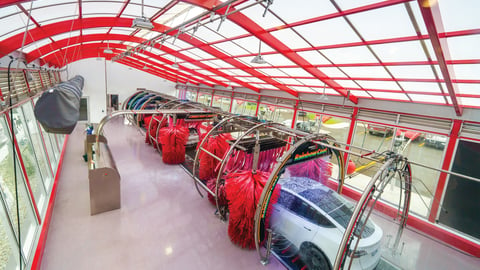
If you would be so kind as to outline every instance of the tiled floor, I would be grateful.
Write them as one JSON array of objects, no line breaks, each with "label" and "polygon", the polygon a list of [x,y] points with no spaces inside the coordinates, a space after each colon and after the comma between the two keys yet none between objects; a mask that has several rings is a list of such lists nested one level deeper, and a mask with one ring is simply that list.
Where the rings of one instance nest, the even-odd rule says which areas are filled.
[{"label": "tiled floor", "polygon": [[[229,240],[227,234],[227,225],[214,216],[214,207],[205,199],[200,198],[195,189],[192,180],[181,167],[164,165],[160,156],[154,149],[143,142],[143,137],[137,129],[131,126],[125,126],[120,118],[107,124],[105,133],[121,176],[122,209],[90,217],[87,167],[83,159],[83,126],[79,124],[69,139],[64,159],[64,165],[58,185],[58,191],[42,264],[42,269],[50,270],[101,269],[251,269],[285,269],[273,256],[269,265],[265,266],[261,265],[256,251],[243,250],[233,245]],[[384,247],[384,252],[387,258],[405,269],[480,269],[480,260],[464,254],[429,239],[417,233],[407,230],[402,240],[406,243],[402,256],[391,256]],[[390,220],[375,216],[375,221],[384,228],[384,235],[393,234],[387,229],[392,227]]]}]

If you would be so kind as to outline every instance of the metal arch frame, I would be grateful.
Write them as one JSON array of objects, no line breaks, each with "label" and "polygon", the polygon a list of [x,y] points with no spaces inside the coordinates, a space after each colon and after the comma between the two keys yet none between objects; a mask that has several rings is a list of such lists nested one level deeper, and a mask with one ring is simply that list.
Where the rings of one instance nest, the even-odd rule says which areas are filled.
[{"label": "metal arch frame", "polygon": [[[199,164],[199,155],[204,144],[214,131],[225,123],[233,119],[243,117],[240,115],[235,115],[226,118],[220,121],[209,131],[207,132],[201,142],[199,142],[198,147],[197,145],[198,151],[196,151],[195,157],[193,165],[192,174],[195,187],[200,196],[203,198],[204,196],[201,192],[198,187],[198,183],[196,182],[200,181],[196,179],[196,172],[197,164]],[[209,192],[210,194],[216,198],[216,194],[212,192]],[[209,189],[208,188],[204,187],[204,188],[208,193]]]},{"label": "metal arch frame", "polygon": [[263,263],[268,263],[268,255],[263,255],[260,248],[261,241],[260,237],[262,216],[266,213],[270,199],[272,193],[277,184],[282,169],[285,168],[286,163],[297,148],[308,142],[313,142],[329,148],[336,151],[332,152],[337,156],[339,170],[337,192],[341,192],[344,181],[345,174],[344,173],[344,159],[338,147],[332,147],[327,143],[318,142],[321,140],[325,140],[326,136],[319,134],[309,134],[298,141],[287,151],[283,155],[272,171],[266,184],[265,185],[256,208],[254,219],[254,231],[255,245],[261,261]]},{"label": "metal arch frame", "polygon": [[267,125],[268,123],[264,122],[266,123],[259,123],[244,132],[241,136],[237,138],[235,142],[224,155],[224,157],[221,157],[222,159],[221,165],[219,169],[216,181],[215,196],[216,194],[215,199],[217,210],[220,216],[221,220],[226,221],[226,212],[224,208],[220,208],[219,206],[218,197],[218,193],[220,181],[222,177],[224,168],[232,153],[235,148],[240,142],[241,139],[255,131],[259,128]]},{"label": "metal arch frame", "polygon": [[[376,203],[381,197],[384,187],[389,183],[396,173],[400,175],[401,184],[405,184],[405,191],[403,194],[403,208],[402,205],[402,193],[400,193],[398,212],[400,215],[400,222],[393,248],[396,249],[398,246],[400,238],[407,223],[410,205],[412,180],[411,173],[411,166],[407,159],[393,153],[387,154],[388,159],[372,178],[366,187],[355,207],[351,218],[343,235],[336,257],[334,267],[335,270],[344,268],[346,259],[347,252],[353,241],[353,234],[361,218],[366,214],[366,220],[370,217]],[[365,222],[360,230],[360,235],[367,223]],[[359,241],[356,241],[354,251],[357,249]],[[352,259],[347,269],[350,269]],[[369,204],[373,199],[373,203],[369,206]],[[383,175],[386,171],[387,175]]]}]

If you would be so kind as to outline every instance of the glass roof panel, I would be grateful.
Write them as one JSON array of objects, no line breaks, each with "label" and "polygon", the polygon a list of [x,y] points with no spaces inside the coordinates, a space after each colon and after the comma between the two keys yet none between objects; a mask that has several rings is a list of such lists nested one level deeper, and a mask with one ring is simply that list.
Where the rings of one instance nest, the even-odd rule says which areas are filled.
[{"label": "glass roof panel", "polygon": [[317,93],[312,88],[308,87],[294,86],[290,86],[290,88],[296,91],[310,93]]},{"label": "glass roof panel", "polygon": [[431,66],[425,65],[414,65],[412,66],[389,66],[388,68],[395,78],[401,78],[422,79],[435,79]]},{"label": "glass roof panel", "polygon": [[83,29],[83,33],[84,35],[95,34],[100,34],[107,33],[107,32],[109,29],[109,27],[100,27],[98,28],[93,28]]},{"label": "glass roof panel", "polygon": [[345,21],[343,18],[333,18],[335,19],[330,19],[296,27],[295,28],[300,35],[301,35],[314,46],[318,46],[327,45],[347,43],[354,42],[358,42],[361,40],[359,38],[352,29]]},{"label": "glass roof panel", "polygon": [[323,86],[324,84],[321,80],[313,78],[311,79],[297,79],[297,80],[306,85],[311,86]]},{"label": "glass roof panel", "polygon": [[368,98],[372,97],[365,91],[355,90],[350,90],[351,91],[349,92],[355,96],[360,97],[364,97]]},{"label": "glass roof panel", "polygon": [[[138,0],[131,0],[127,6],[122,14],[122,17],[130,15],[134,17],[141,17],[142,15],[142,4],[141,6],[142,1]],[[159,9],[158,8],[154,8],[144,3],[144,17],[148,18],[152,17],[155,13],[159,11]]]},{"label": "glass roof panel", "polygon": [[202,59],[213,59],[217,58],[208,53],[200,49],[196,48],[191,48],[193,49],[185,50],[191,53],[196,55]]},{"label": "glass roof panel", "polygon": [[349,15],[348,17],[355,27],[358,30],[365,40],[372,40],[410,36],[415,36],[416,34],[415,30],[411,22],[408,14],[403,4],[396,5],[387,7]]},{"label": "glass roof panel", "polygon": [[406,92],[407,91],[427,92],[438,93],[440,93],[440,89],[438,85],[438,83],[430,82],[409,82],[401,81],[400,84]]},{"label": "glass roof panel", "polygon": [[409,100],[407,96],[405,94],[401,93],[382,92],[370,91],[369,93],[375,98],[387,99],[400,100],[405,100],[405,101]]},{"label": "glass roof panel", "polygon": [[337,3],[342,10],[352,9],[355,8],[372,4],[379,2],[381,2],[384,0],[360,0],[362,1],[354,0],[336,0],[335,2]]},{"label": "glass roof panel", "polygon": [[143,30],[138,31],[134,36],[142,38],[149,40],[158,35],[160,33],[153,31],[145,30],[141,29]]},{"label": "glass roof panel", "polygon": [[465,97],[461,97],[461,103],[464,105],[468,106],[472,106],[478,108],[480,107],[480,98],[473,98]]},{"label": "glass roof panel", "polygon": [[229,55],[242,55],[250,53],[241,47],[230,41],[226,41],[228,42],[218,43],[212,46],[212,47],[220,50],[225,53]]},{"label": "glass roof panel", "polygon": [[356,82],[356,81],[348,79],[344,80],[337,80],[335,81],[343,87],[346,88],[352,88],[352,89],[356,88],[360,88],[360,87]]},{"label": "glass roof panel", "polygon": [[64,39],[73,37],[78,36],[80,35],[80,31],[78,30],[75,31],[62,33],[57,35],[51,36],[51,38],[55,41],[56,41]]},{"label": "glass roof panel", "polygon": [[301,85],[303,84],[298,81],[294,79],[290,78],[274,78],[275,80],[287,85]]},{"label": "glass roof panel", "polygon": [[300,52],[296,53],[298,54],[308,61],[310,63],[314,65],[329,64],[331,63],[317,51],[305,51],[304,52]]},{"label": "glass roof panel", "polygon": [[480,95],[480,84],[473,84],[459,83],[455,85],[459,86],[458,87],[459,93],[464,94],[471,94]]},{"label": "glass roof panel", "polygon": [[50,39],[46,38],[48,39],[43,39],[39,41],[33,43],[29,45],[24,47],[23,52],[28,53],[29,53],[45,45],[52,43]]},{"label": "glass roof panel", "polygon": [[415,3],[414,5],[413,3],[409,5],[412,10],[416,21],[420,29],[420,32],[423,34],[428,35],[428,30],[427,32],[426,26],[424,22],[423,17],[421,13],[419,5]]},{"label": "glass roof panel", "polygon": [[[33,18],[42,25],[42,21],[43,22],[56,17],[61,16],[67,16],[78,15],[78,5],[77,3],[73,4],[59,4],[57,0],[57,2],[55,5],[38,8],[34,8],[31,13],[32,17]],[[34,3],[43,2],[41,1],[35,1]]]},{"label": "glass roof panel", "polygon": [[[8,7],[0,9],[0,25],[3,25],[0,29],[0,35],[2,39],[5,39],[12,36],[25,31],[25,27],[28,19],[23,13],[20,13],[20,10],[15,6],[11,6],[13,7]],[[36,25],[30,24],[29,29],[34,29]],[[8,14],[13,14],[15,15],[5,16]]]},{"label": "glass roof panel", "polygon": [[395,82],[391,81],[363,81],[357,80],[358,84],[359,84],[364,88],[368,90],[369,89],[376,89],[395,90],[401,90],[397,84]]},{"label": "glass roof panel", "polygon": [[468,59],[480,59],[480,34],[475,35],[457,37],[447,38],[448,48],[450,53],[451,59],[455,60]]},{"label": "glass roof panel", "polygon": [[117,34],[130,35],[134,30],[133,28],[121,27],[113,27],[110,31],[111,34]]},{"label": "glass roof panel", "polygon": [[270,64],[274,66],[286,66],[295,65],[294,63],[287,58],[281,54],[269,54],[262,57]]},{"label": "glass roof panel", "polygon": [[231,74],[241,76],[250,76],[248,77],[252,76],[252,75],[239,69],[231,69],[227,70],[223,70],[225,71],[229,71],[230,73]]},{"label": "glass roof panel", "polygon": [[[249,34],[248,32],[236,24],[228,20],[228,16],[227,15],[227,19],[222,23],[218,33],[228,38],[235,37],[242,35]],[[213,30],[217,30],[220,20],[218,20],[212,23],[214,24],[210,27],[213,27]]]},{"label": "glass roof panel", "polygon": [[[241,11],[242,15],[243,14],[252,20],[263,28],[266,29],[273,27],[278,26],[283,24],[278,18],[269,12],[263,18],[263,14],[265,10],[266,9],[262,6],[257,4],[250,7]],[[246,0],[247,4],[251,4],[251,2],[247,1]],[[276,2],[275,5],[277,4]]]},{"label": "glass roof panel", "polygon": [[445,100],[443,96],[431,95],[412,94],[409,94],[413,101],[421,102],[434,103],[445,104]]},{"label": "glass roof panel", "polygon": [[268,76],[272,77],[281,76],[285,76],[286,74],[279,69],[275,68],[261,69],[263,68],[256,68],[256,70],[261,72],[267,75]]},{"label": "glass roof panel", "polygon": [[342,78],[347,78],[347,77],[341,70],[336,67],[320,67],[319,70],[329,77]]},{"label": "glass roof panel", "polygon": [[[181,14],[173,19],[169,24],[173,27],[175,27],[184,23],[201,14],[207,11],[200,7],[186,4],[188,5],[187,6],[182,14]],[[181,3],[177,3],[177,5],[179,4]]]},{"label": "glass roof panel", "polygon": [[[170,26],[170,27],[174,27],[172,20],[177,16],[179,16],[185,12],[191,7],[191,5],[186,3],[180,2],[179,2],[167,11],[154,21],[154,22]],[[184,17],[183,17],[179,20],[183,20]]]},{"label": "glass roof panel", "polygon": [[426,61],[427,59],[419,41],[411,41],[407,42],[401,42],[372,45],[371,47],[383,62],[388,62],[411,61]]},{"label": "glass roof panel", "polygon": [[384,68],[385,67],[379,66],[365,66],[363,67],[342,67],[341,69],[345,72],[351,77],[362,78],[389,78],[391,77]]},{"label": "glass roof panel", "polygon": [[287,46],[292,49],[305,48],[310,48],[311,46],[292,30],[287,28],[282,30],[271,32],[271,34],[275,37],[281,42]]},{"label": "glass roof panel", "polygon": [[322,50],[322,53],[333,62],[336,64],[353,63],[374,63],[378,61],[376,59],[366,46],[357,46],[355,47],[348,47]]},{"label": "glass roof panel", "polygon": [[[204,26],[200,26],[194,34],[195,39],[196,38],[199,38],[200,40],[208,42],[212,42],[222,40],[225,38],[216,32],[212,30],[208,27]],[[193,33],[193,29],[191,29],[187,32],[191,35]]]},{"label": "glass roof panel", "polygon": [[[235,43],[251,53],[255,53],[256,54],[258,53],[259,45],[259,39],[253,36],[243,38],[234,40]],[[261,47],[261,51],[262,53],[266,52],[270,52],[274,51],[272,48],[263,42],[262,41]]]},{"label": "glass roof panel", "polygon": [[237,60],[242,63],[250,67],[255,66],[263,66],[268,65],[268,61],[267,59],[267,64],[261,64],[251,63],[251,59],[252,61],[253,57],[238,57],[234,60]]},{"label": "glass roof panel", "polygon": [[282,68],[279,70],[282,70],[286,74],[293,77],[312,77],[313,79],[312,75],[303,69],[301,68]]},{"label": "glass roof panel", "polygon": [[480,24],[480,16],[478,16],[478,12],[480,9],[480,1],[476,0],[464,0],[458,1],[438,0],[439,7],[444,27],[446,32],[453,31],[471,29],[477,29]]},{"label": "glass roof panel", "polygon": [[[100,16],[112,16],[108,14],[113,14],[116,16],[122,7],[123,6],[123,2],[82,2],[82,11],[83,17],[99,16],[97,15],[99,14],[103,14]],[[89,14],[93,14],[91,16],[87,15]]]},{"label": "glass roof panel", "polygon": [[[338,12],[335,8],[329,1],[307,0],[302,1],[292,5],[292,1],[276,1],[268,8],[273,12],[288,23],[290,23],[304,20],[317,17],[328,14]],[[259,17],[263,14],[258,14]]]},{"label": "glass roof panel", "polygon": [[455,77],[455,79],[464,79],[479,80],[480,68],[480,64],[466,64],[462,65],[453,65]]},{"label": "glass roof panel", "polygon": [[211,60],[208,62],[210,62],[222,68],[230,68],[234,66],[222,60]]},{"label": "glass roof panel", "polygon": [[195,65],[187,62],[182,63],[183,67],[184,65],[185,67],[193,70],[194,69],[198,69],[198,66]]},{"label": "glass roof panel", "polygon": [[[143,0],[144,4],[144,5],[148,6],[164,8],[163,7],[170,2],[170,0]],[[135,0],[131,2],[134,2],[141,3],[141,0]]]},{"label": "glass roof panel", "polygon": [[201,62],[207,65],[216,69],[220,68],[218,67],[220,66],[216,65],[217,64],[211,61],[203,61]]},{"label": "glass roof panel", "polygon": [[325,92],[325,94],[334,95],[339,95],[339,94],[336,90],[329,88],[325,88],[325,90],[322,86],[322,88],[317,88],[313,87],[311,88],[317,92],[317,93],[322,94]]}]

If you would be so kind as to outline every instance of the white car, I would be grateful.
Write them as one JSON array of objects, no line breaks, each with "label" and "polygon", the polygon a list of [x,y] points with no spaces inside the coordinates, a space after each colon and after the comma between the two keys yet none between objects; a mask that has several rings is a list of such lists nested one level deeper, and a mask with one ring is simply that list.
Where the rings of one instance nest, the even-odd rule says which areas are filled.
[{"label": "white car", "polygon": [[[346,227],[352,215],[354,205],[342,197],[336,192],[317,182],[305,177],[292,177],[280,180],[281,192],[278,202],[274,205],[270,222],[270,226],[275,234],[287,239],[299,250],[300,257],[310,270],[317,269],[332,269],[341,240]],[[351,259],[354,258],[350,269],[374,269],[377,265],[381,256],[380,248],[383,230],[371,221],[368,220],[359,242],[357,249],[353,254],[349,252],[345,265],[347,270]],[[358,238],[357,236],[350,246],[352,250]]]}]

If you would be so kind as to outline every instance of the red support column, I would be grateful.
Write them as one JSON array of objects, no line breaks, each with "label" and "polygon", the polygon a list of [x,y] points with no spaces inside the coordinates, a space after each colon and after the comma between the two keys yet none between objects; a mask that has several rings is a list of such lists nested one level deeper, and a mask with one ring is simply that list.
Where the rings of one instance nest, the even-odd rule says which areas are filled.
[{"label": "red support column", "polygon": [[231,97],[230,107],[229,112],[230,114],[232,112],[233,102],[234,96],[234,92],[232,92]]},{"label": "red support column", "polygon": [[[449,170],[451,162],[452,162],[455,149],[457,143],[457,139],[461,129],[462,124],[462,120],[454,120],[452,129],[450,133],[450,137],[446,149],[444,160],[442,166],[442,170]],[[436,221],[442,198],[444,189],[445,189],[447,178],[447,173],[441,172],[438,181],[431,208],[428,219],[430,222],[435,223]]]},{"label": "red support column", "polygon": [[[353,136],[356,125],[356,122],[359,108],[355,106],[352,114],[351,121],[350,125],[347,139],[346,144],[348,145],[344,148],[347,150],[351,149],[349,148],[351,147],[347,146],[351,144],[353,140]],[[347,171],[346,168],[347,170],[349,156],[350,155],[346,154],[344,156],[345,172]]]},{"label": "red support column", "polygon": [[40,69],[38,72],[40,80],[42,87],[42,88],[45,87],[41,74],[41,73]]},{"label": "red support column", "polygon": [[25,82],[28,89],[29,94],[31,91],[30,84],[29,84],[25,68],[23,71],[24,77]]},{"label": "red support column", "polygon": [[298,110],[299,100],[296,100],[296,103],[294,107],[294,112],[292,120],[291,128],[294,129],[295,129],[295,124],[297,116]]},{"label": "red support column", "polygon": [[196,94],[196,98],[195,102],[198,102],[199,90],[199,88],[197,88]]},{"label": "red support column", "polygon": [[261,96],[259,94],[257,101],[257,107],[256,108],[255,117],[258,117],[258,113],[259,109]]}]

